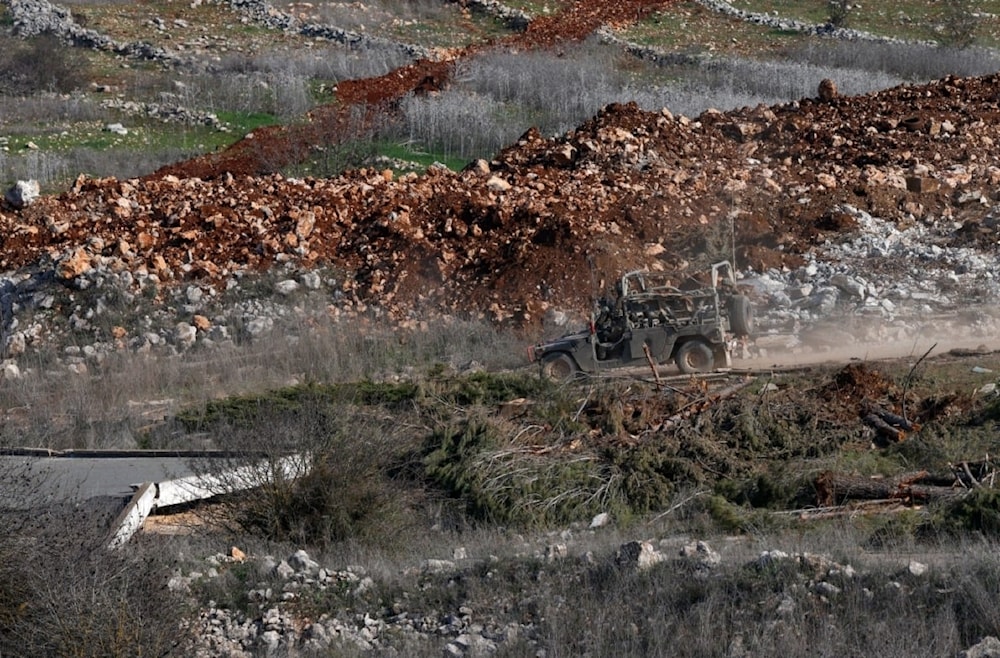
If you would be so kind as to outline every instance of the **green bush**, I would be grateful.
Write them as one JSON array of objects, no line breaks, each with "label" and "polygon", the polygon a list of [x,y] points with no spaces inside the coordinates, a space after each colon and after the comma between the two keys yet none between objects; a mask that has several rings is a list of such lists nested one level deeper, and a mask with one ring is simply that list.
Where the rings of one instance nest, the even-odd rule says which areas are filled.
[{"label": "green bush", "polygon": [[585,520],[602,511],[610,511],[618,518],[626,518],[627,507],[620,488],[620,479],[606,463],[593,454],[562,454],[558,451],[535,451],[529,446],[517,445],[496,425],[481,417],[440,427],[428,439],[424,466],[428,478],[451,495],[464,501],[470,514],[481,521],[527,527],[541,527]]},{"label": "green bush", "polygon": [[850,0],[828,0],[827,4],[828,14],[828,20],[829,24],[835,27],[840,28],[847,26],[849,16],[852,8]]},{"label": "green bush", "polygon": [[261,408],[259,399],[240,398],[235,412],[227,408],[229,423],[221,421],[211,426],[220,447],[236,453],[236,457],[192,464],[199,471],[219,479],[219,493],[252,485],[252,495],[223,496],[226,512],[222,515],[235,531],[274,541],[286,541],[302,546],[322,546],[349,540],[391,547],[401,536],[400,530],[413,515],[404,514],[420,497],[419,487],[407,480],[408,472],[404,462],[413,449],[400,434],[394,418],[342,400],[344,388],[311,386],[282,389],[281,394],[267,398]]},{"label": "green bush", "polygon": [[934,518],[938,527],[960,536],[966,535],[970,532],[977,533],[992,539],[1000,538],[1000,489],[986,488],[976,488],[951,503],[944,506]]}]

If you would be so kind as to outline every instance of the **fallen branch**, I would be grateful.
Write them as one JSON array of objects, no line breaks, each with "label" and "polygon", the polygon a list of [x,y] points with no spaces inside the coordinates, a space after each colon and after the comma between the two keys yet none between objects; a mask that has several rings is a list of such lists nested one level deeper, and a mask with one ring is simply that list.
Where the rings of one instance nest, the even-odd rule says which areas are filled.
[{"label": "fallen branch", "polygon": [[643,343],[643,350],[646,358],[654,377],[657,392],[661,390],[662,386],[659,373],[655,362],[652,356],[648,343]]},{"label": "fallen branch", "polygon": [[703,411],[718,402],[733,395],[753,382],[752,378],[747,380],[738,382],[715,393],[704,397],[692,402],[676,413],[664,420],[659,426],[655,428],[655,431],[663,431],[671,428],[683,420]]},{"label": "fallen branch", "polygon": [[851,500],[893,500],[910,502],[931,502],[962,495],[965,490],[950,486],[920,484],[928,475],[926,470],[890,478],[872,478],[824,471],[816,480],[817,502],[820,506],[830,506],[839,505]]},{"label": "fallen branch", "polygon": [[862,415],[862,421],[866,424],[875,429],[878,435],[892,442],[900,442],[906,439],[908,432],[914,432],[920,429],[920,424],[909,422],[905,417],[881,408],[876,405],[870,403],[865,405]]}]

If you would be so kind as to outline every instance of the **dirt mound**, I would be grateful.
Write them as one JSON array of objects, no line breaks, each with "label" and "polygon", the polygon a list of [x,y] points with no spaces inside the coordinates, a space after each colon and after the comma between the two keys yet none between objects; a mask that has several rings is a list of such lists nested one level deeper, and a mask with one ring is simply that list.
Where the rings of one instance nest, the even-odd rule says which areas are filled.
[{"label": "dirt mound", "polygon": [[[319,109],[302,125],[259,130],[227,151],[171,167],[141,180],[81,180],[62,196],[45,198],[25,209],[0,211],[0,267],[8,270],[50,262],[62,278],[71,279],[93,267],[157,275],[164,282],[194,279],[221,282],[237,274],[284,264],[305,268],[326,265],[342,273],[343,312],[355,312],[377,306],[396,321],[411,321],[429,312],[465,315],[513,325],[536,325],[550,309],[586,309],[623,269],[648,268],[675,273],[679,282],[702,270],[707,263],[734,255],[741,269],[796,268],[813,248],[851,238],[857,222],[841,209],[850,206],[902,227],[919,221],[935,228],[935,248],[971,242],[995,252],[986,206],[1000,187],[1000,164],[993,145],[1000,141],[1000,76],[953,78],[856,97],[839,97],[683,117],[643,111],[634,105],[611,105],[574,131],[550,140],[531,130],[494,158],[457,173],[437,168],[396,179],[388,171],[358,170],[333,179],[292,180],[257,172],[287,163],[337,132],[348,116],[343,106]],[[342,98],[375,106],[416,87],[444,85],[450,63],[424,61],[374,81],[342,84]],[[662,3],[628,2],[589,7],[574,2],[558,22],[544,22],[527,33],[539,45],[556,41],[550,30],[574,38],[597,23],[634,18]],[[892,268],[911,268],[911,263],[892,262]]]},{"label": "dirt mound", "polygon": [[824,389],[824,397],[829,400],[837,399],[856,404],[883,399],[898,392],[895,384],[882,373],[863,363],[856,363],[848,365],[838,372]]}]

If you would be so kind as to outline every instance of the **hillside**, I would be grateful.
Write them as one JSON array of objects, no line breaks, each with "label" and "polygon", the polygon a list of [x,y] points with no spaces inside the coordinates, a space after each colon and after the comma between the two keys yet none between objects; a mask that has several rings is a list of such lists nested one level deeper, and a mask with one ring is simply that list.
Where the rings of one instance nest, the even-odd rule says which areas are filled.
[{"label": "hillside", "polygon": [[[506,20],[510,32],[449,50],[410,48],[411,62],[387,74],[337,82],[335,100],[283,125],[259,127],[227,146],[128,180],[79,176],[69,189],[23,203],[13,195],[0,206],[0,268],[9,273],[5,280],[4,347],[10,377],[31,366],[26,356],[72,343],[86,347],[89,361],[130,350],[181,350],[260,338],[262,329],[307,316],[389,321],[397,327],[416,328],[436,319],[483,321],[535,337],[583,320],[596,297],[608,292],[619,272],[639,267],[667,271],[682,285],[712,262],[733,257],[758,310],[760,333],[750,351],[773,361],[792,351],[838,347],[868,354],[870,344],[987,343],[995,333],[996,205],[1000,168],[993,150],[1000,133],[997,75],[946,78],[852,96],[836,94],[837,81],[814,80],[815,95],[783,104],[683,115],[615,103],[577,127],[553,138],[529,127],[515,143],[456,172],[437,164],[409,174],[371,165],[326,178],[278,173],[300,159],[348,141],[384,116],[394,116],[404,95],[433,98],[449,88],[457,63],[482,52],[557,49],[610,26],[620,30],[674,10],[670,3],[636,2],[601,5],[569,3],[535,20],[499,4],[472,4]],[[54,25],[57,33],[96,50],[132,53],[120,37],[153,37],[170,47],[163,30],[132,15],[61,14],[49,4],[10,3],[16,32]],[[282,49],[318,29],[314,23],[254,3],[234,5],[248,23],[280,30]],[[384,37],[327,30],[324,38],[367,40],[389,48]],[[256,303],[253,280],[263,272],[272,280],[261,289],[282,291]],[[76,23],[76,16],[118,32],[117,41]],[[158,47],[143,51],[154,61],[174,62],[172,51]],[[251,30],[249,47],[262,47],[259,33]]]},{"label": "hillside", "polygon": [[[996,484],[1000,295],[1000,74],[956,75],[856,93],[837,92],[902,78],[901,70],[807,65],[801,52],[822,40],[827,52],[930,54],[938,68],[970,58],[975,69],[997,70],[988,47],[951,50],[921,42],[940,8],[919,0],[857,13],[854,28],[825,23],[826,2],[681,0],[268,3],[257,0],[50,4],[42,0],[5,0],[0,47],[75,65],[69,90],[0,91],[1,166],[52,169],[102,153],[94,171],[128,161],[127,176],[52,173],[39,190],[23,176],[0,203],[0,490],[12,504],[0,510],[0,651],[18,655],[397,656],[824,655],[891,656],[996,655],[1000,517]],[[733,258],[759,326],[729,371],[672,378],[667,368],[607,371],[561,383],[542,378],[524,361],[524,343],[576,327],[623,270],[663,270],[683,289],[716,261]],[[612,101],[560,131],[543,107],[475,89],[474,65],[494,76],[538,69],[548,97],[619,74],[630,94],[678,75],[751,76],[756,69],[808,80],[808,92],[789,101],[690,113]],[[189,470],[212,477],[196,490],[211,501],[157,508],[122,551],[108,551],[108,530],[126,503],[111,496],[61,504],[37,478],[36,464],[101,448],[131,456],[138,447],[150,458],[199,452]],[[466,160],[393,131],[419,103],[460,106],[525,125],[496,152]],[[996,45],[999,23],[994,0],[977,5],[981,44]],[[318,163],[343,156],[347,165],[326,176]],[[158,483],[141,488],[143,501],[161,495]]]}]

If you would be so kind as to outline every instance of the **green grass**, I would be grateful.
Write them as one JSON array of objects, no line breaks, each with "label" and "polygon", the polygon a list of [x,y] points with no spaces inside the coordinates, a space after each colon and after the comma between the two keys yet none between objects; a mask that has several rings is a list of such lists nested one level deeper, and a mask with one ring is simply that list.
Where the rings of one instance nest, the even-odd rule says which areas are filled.
[{"label": "green grass", "polygon": [[412,162],[424,168],[436,163],[443,164],[448,168],[454,171],[459,171],[467,165],[468,161],[460,158],[446,155],[442,153],[433,153],[417,149],[405,143],[393,142],[378,142],[375,147],[380,155],[405,162]]},{"label": "green grass", "polygon": [[[640,43],[670,50],[698,52],[721,52],[744,55],[780,54],[782,49],[808,42],[808,38],[798,32],[777,30],[738,21],[710,11],[691,1],[677,4],[625,30],[624,38]],[[913,40],[934,40],[940,38],[930,27],[941,20],[941,5],[922,0],[910,0],[888,4],[875,4],[852,8],[847,17],[847,27],[869,32],[876,35]],[[823,24],[829,19],[829,12],[825,0],[744,0],[731,3],[738,9],[816,24]],[[976,35],[978,44],[990,47],[1000,46],[1000,1],[990,0],[973,5],[975,9],[983,14],[977,21]]]},{"label": "green grass", "polygon": [[672,6],[670,9],[652,14],[647,19],[625,29],[622,34],[623,38],[637,43],[670,51],[693,53],[722,53],[763,56],[806,41],[806,37],[796,32],[782,31],[736,20],[708,10],[695,2],[688,0]]},{"label": "green grass", "polygon": [[504,3],[507,6],[524,12],[532,16],[542,16],[548,14],[554,14],[571,3],[566,0],[512,0]]},{"label": "green grass", "polygon": [[[942,3],[925,0],[903,0],[899,2],[867,4],[850,8],[847,19],[847,27],[865,31],[878,35],[913,40],[932,40],[938,37],[929,27],[941,20]],[[818,24],[826,21],[829,16],[826,0],[744,0],[732,3],[738,8],[758,13],[775,13],[780,16]],[[1000,42],[1000,2],[995,0],[972,3],[973,9],[982,14],[977,20],[977,34],[980,45],[996,47]]]},{"label": "green grass", "polygon": [[318,149],[312,153],[312,158],[286,168],[285,173],[291,176],[303,176],[326,177],[338,175],[345,170],[365,166],[389,169],[397,176],[409,173],[423,173],[430,165],[441,164],[453,171],[460,171],[468,164],[468,160],[439,153],[428,152],[404,143],[376,137],[371,140],[362,139]]},{"label": "green grass", "polygon": [[[64,152],[80,147],[97,151],[126,150],[142,150],[175,148],[211,150],[231,144],[259,127],[278,124],[278,120],[269,114],[255,113],[220,112],[218,117],[230,130],[222,131],[206,126],[178,126],[143,117],[129,117],[110,119],[106,122],[67,125],[65,130],[56,127],[49,132],[29,132],[23,128],[21,133],[9,133],[10,152],[24,151],[31,142],[41,151]],[[103,129],[107,123],[120,123],[128,130],[128,134],[122,135]]]}]

